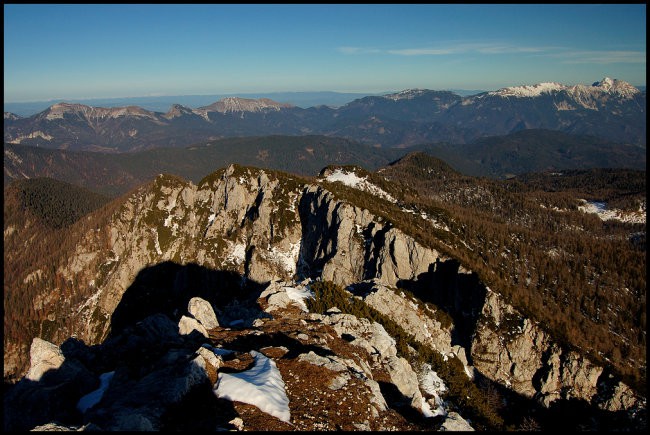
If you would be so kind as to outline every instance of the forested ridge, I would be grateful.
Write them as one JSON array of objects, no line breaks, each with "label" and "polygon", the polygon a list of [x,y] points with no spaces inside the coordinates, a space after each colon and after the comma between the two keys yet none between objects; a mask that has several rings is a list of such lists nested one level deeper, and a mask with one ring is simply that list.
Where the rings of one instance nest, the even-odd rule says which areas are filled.
[{"label": "forested ridge", "polygon": [[645,206],[646,190],[645,171],[603,169],[527,175],[504,181],[462,176],[438,160],[424,154],[412,154],[379,173],[404,191],[404,206],[427,211],[444,210],[435,214],[450,227],[452,246],[443,244],[420,224],[405,221],[406,231],[417,235],[426,243],[446,251],[478,274],[485,283],[502,294],[526,315],[536,320],[562,342],[587,352],[595,362],[612,367],[638,390],[646,391],[646,258],[645,223],[625,223],[614,220],[603,221],[595,215],[580,211],[581,199],[602,201],[609,207],[634,212]]},{"label": "forested ridge", "polygon": [[[112,213],[121,202],[123,197],[110,202],[107,197],[70,184],[51,179],[39,179],[16,181],[5,187],[3,212],[4,224],[4,347],[10,343],[25,346],[20,364],[29,363],[29,345],[32,337],[37,336],[52,340],[56,334],[69,335],[74,319],[73,309],[89,297],[87,288],[80,288],[74,281],[66,279],[58,270],[75,250],[88,230],[103,228]],[[53,322],[54,317],[64,324]]]}]

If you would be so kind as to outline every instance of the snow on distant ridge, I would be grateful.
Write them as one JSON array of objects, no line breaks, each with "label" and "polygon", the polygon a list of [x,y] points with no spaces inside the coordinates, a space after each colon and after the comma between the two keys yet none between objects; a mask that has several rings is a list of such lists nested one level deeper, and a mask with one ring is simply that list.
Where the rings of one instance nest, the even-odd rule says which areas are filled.
[{"label": "snow on distant ridge", "polygon": [[524,97],[535,97],[539,96],[543,93],[550,93],[554,91],[559,91],[567,89],[567,87],[559,83],[553,82],[544,82],[539,84],[508,87],[504,88],[497,91],[489,92],[489,95]]},{"label": "snow on distant ridge", "polygon": [[412,99],[426,92],[426,89],[407,89],[396,93],[384,95],[383,97],[395,101],[408,99]]},{"label": "snow on distant ridge", "polygon": [[362,190],[387,200],[393,203],[398,201],[389,194],[377,186],[367,181],[367,177],[359,177],[356,173],[344,171],[342,169],[338,168],[328,175],[324,180],[331,182],[340,182],[346,185],[357,189]]},{"label": "snow on distant ridge", "polygon": [[507,97],[511,96],[516,97],[537,97],[543,94],[550,94],[562,91],[565,91],[575,98],[589,94],[595,96],[603,93],[616,94],[624,98],[629,98],[641,92],[637,88],[624,81],[605,77],[604,79],[591,85],[586,85],[580,84],[573,86],[568,86],[555,82],[545,82],[532,85],[527,85],[508,87],[486,93],[489,95]]}]

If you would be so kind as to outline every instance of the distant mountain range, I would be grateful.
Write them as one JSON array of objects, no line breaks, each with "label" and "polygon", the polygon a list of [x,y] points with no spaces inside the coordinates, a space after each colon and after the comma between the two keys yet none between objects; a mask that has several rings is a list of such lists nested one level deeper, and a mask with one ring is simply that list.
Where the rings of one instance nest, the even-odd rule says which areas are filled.
[{"label": "distant mountain range", "polygon": [[150,111],[134,105],[107,108],[68,103],[58,103],[26,119],[10,112],[4,114],[4,142],[50,148],[114,152],[134,151],[162,147],[181,147],[226,137],[273,135],[321,135],[343,137],[375,146],[400,148],[434,142],[468,143],[482,137],[507,134],[526,129],[545,129],[574,134],[592,135],[609,141],[646,147],[646,95],[630,84],[620,80],[606,78],[591,85],[566,86],[558,83],[544,83],[528,86],[517,86],[463,97],[454,92],[412,89],[386,95],[358,98],[338,108],[322,106],[304,108],[266,98],[257,99],[230,97],[196,108],[174,103],[167,112]]},{"label": "distant mountain range", "polygon": [[[229,97],[238,97],[252,99],[266,98],[287,103],[303,108],[315,107],[323,105],[333,107],[340,107],[356,99],[374,95],[378,96],[396,92],[390,91],[375,93],[352,93],[328,91],[318,91],[316,92],[281,92],[229,94],[191,95],[159,96],[149,96],[114,98],[99,98],[37,101],[25,102],[4,103],[4,111],[13,113],[22,117],[28,117],[40,112],[57,103],[65,102],[81,104],[98,107],[119,107],[136,105],[151,111],[166,112],[171,105],[178,104],[194,108],[208,105],[218,100]],[[487,91],[479,90],[450,89],[450,91],[462,96],[474,95]]]}]

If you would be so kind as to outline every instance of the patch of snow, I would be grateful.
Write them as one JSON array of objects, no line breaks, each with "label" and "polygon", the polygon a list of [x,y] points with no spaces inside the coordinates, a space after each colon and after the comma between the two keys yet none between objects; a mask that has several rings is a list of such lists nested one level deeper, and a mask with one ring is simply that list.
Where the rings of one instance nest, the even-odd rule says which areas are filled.
[{"label": "patch of snow", "polygon": [[245,260],[246,250],[246,246],[241,243],[234,244],[234,243],[228,240],[228,246],[229,244],[230,251],[228,255],[224,261],[230,261],[236,264],[242,264]]},{"label": "patch of snow", "polygon": [[299,305],[303,311],[308,312],[308,309],[303,299],[314,297],[314,293],[306,286],[302,286],[300,287],[283,287],[288,297]]},{"label": "patch of snow", "polygon": [[77,409],[82,413],[84,413],[90,408],[96,404],[100,401],[112,378],[114,374],[114,371],[101,374],[100,377],[100,384],[99,388],[81,397],[77,405]]},{"label": "patch of snow", "polygon": [[292,275],[296,273],[296,265],[298,260],[300,249],[300,241],[297,242],[292,244],[291,243],[289,251],[285,252],[280,250],[274,246],[270,251],[273,256],[273,259],[284,268],[285,271]]},{"label": "patch of snow", "polygon": [[23,161],[20,157],[11,151],[12,150],[5,149],[5,157],[8,158],[13,161],[18,162],[16,163],[21,164]]},{"label": "patch of snow", "polygon": [[163,253],[161,250],[158,239],[158,233],[156,229],[152,229],[153,236],[155,245],[155,248],[158,255],[162,255]]},{"label": "patch of snow", "polygon": [[[97,301],[99,297],[100,293],[102,293],[102,289],[97,290],[92,296],[86,299],[82,305],[77,308],[76,313],[80,313],[82,310],[88,306],[93,306]],[[91,282],[94,287],[94,281],[95,280],[91,281]]]},{"label": "patch of snow", "polygon": [[397,200],[380,188],[373,184],[367,181],[367,177],[359,177],[355,172],[346,172],[340,169],[337,169],[328,175],[325,179],[330,182],[340,182],[346,185],[369,193],[387,200],[393,203],[397,203]]},{"label": "patch of snow", "polygon": [[[438,220],[434,218],[429,216],[428,214],[424,212],[420,212],[419,214],[422,219],[429,221],[433,226],[435,228],[440,229],[447,232],[451,232],[449,228],[446,224],[442,224],[438,222]],[[409,209],[403,207],[400,209],[404,212],[416,215],[418,214],[415,210]]]},{"label": "patch of snow", "polygon": [[[446,413],[441,414],[435,413],[431,409],[430,405],[429,405],[424,397],[422,397],[421,400],[421,410],[424,417],[429,418],[434,417],[438,415],[446,415]],[[436,412],[438,411],[437,409]]]},{"label": "patch of snow", "polygon": [[[443,381],[432,368],[430,364],[424,364],[423,369],[419,376],[420,386],[423,392],[433,396],[435,398],[435,402],[437,406],[433,411],[429,408],[430,415],[424,414],[428,417],[433,417],[447,414],[443,401],[441,398],[442,394],[446,392],[447,388]],[[423,414],[424,412],[424,405],[423,407]]]},{"label": "patch of snow", "polygon": [[220,356],[225,356],[234,353],[234,351],[226,349],[210,346],[212,345],[206,344],[205,343],[201,346],[213,352],[215,355]]},{"label": "patch of snow", "polygon": [[33,281],[41,277],[43,273],[41,269],[39,269],[27,275],[25,279],[24,278],[23,283],[27,284],[28,282]]},{"label": "patch of snow", "polygon": [[646,223],[645,203],[641,205],[638,211],[632,212],[626,212],[616,209],[607,209],[605,202],[587,201],[582,199],[583,205],[578,207],[579,210],[585,213],[594,213],[602,220],[617,220],[622,222],[635,223]]},{"label": "patch of snow", "polygon": [[295,213],[296,210],[295,207],[297,195],[288,194],[289,208],[288,206],[287,210]]},{"label": "patch of snow", "polygon": [[275,362],[255,350],[249,352],[255,360],[255,364],[251,369],[237,373],[219,373],[217,382],[213,390],[217,397],[250,404],[256,406],[262,411],[286,422],[290,422],[289,400],[286,394],[284,382]]}]

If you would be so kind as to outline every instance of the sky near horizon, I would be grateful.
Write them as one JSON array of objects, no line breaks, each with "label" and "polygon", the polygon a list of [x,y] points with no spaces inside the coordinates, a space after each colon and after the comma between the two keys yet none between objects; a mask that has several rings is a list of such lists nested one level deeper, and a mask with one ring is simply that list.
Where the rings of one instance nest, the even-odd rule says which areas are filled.
[{"label": "sky near horizon", "polygon": [[646,4],[445,5],[441,4],[389,5],[380,4],[268,5],[166,5],[94,4],[90,5],[4,4],[4,101],[11,102],[147,96],[304,91],[327,91],[373,93],[413,88],[489,90],[510,86],[549,82],[590,84],[607,77],[624,80],[636,86],[646,86]]}]

